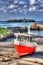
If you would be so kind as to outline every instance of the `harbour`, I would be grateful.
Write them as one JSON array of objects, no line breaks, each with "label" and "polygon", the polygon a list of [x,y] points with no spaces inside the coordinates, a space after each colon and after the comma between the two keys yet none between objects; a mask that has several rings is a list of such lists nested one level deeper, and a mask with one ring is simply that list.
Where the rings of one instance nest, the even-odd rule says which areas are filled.
[{"label": "harbour", "polygon": [[[14,28],[15,27],[23,27],[27,26],[28,28],[28,34],[32,34],[36,35],[41,36],[39,35],[43,36],[43,30],[33,30],[35,31],[32,30],[31,32],[30,27],[33,23],[34,22],[9,22],[9,23],[5,21],[6,22],[1,21],[3,22],[0,22],[0,28],[5,28],[10,27]],[[37,22],[36,21],[36,23],[37,23]],[[35,33],[36,31],[36,34]]]}]

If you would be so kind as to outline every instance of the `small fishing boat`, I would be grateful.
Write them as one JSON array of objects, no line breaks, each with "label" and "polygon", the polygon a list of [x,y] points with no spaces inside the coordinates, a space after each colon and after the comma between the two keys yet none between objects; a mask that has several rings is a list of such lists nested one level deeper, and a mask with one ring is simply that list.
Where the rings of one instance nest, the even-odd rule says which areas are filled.
[{"label": "small fishing boat", "polygon": [[14,46],[17,52],[19,57],[25,55],[29,54],[33,54],[36,50],[36,45],[38,45],[34,42],[31,42],[31,35],[26,35],[28,34],[24,35],[26,34],[22,35],[18,35],[16,38],[15,40],[14,38]]}]

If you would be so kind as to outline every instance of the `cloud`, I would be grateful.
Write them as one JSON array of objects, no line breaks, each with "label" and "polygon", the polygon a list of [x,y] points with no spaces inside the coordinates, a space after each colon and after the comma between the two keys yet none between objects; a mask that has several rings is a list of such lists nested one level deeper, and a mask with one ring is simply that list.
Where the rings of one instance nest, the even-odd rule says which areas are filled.
[{"label": "cloud", "polygon": [[14,5],[12,4],[7,7],[10,9],[17,8],[18,6],[19,5]]},{"label": "cloud", "polygon": [[26,4],[28,2],[23,1],[19,1],[19,4]]},{"label": "cloud", "polygon": [[14,4],[13,6],[12,4],[7,7],[12,9],[13,7],[14,9]]},{"label": "cloud", "polygon": [[35,6],[31,7],[29,9],[30,13],[31,12],[36,10],[38,8]]},{"label": "cloud", "polygon": [[19,0],[14,0],[14,4],[17,4]]},{"label": "cloud", "polygon": [[6,7],[4,5],[1,9],[0,7],[0,11],[2,11],[2,13],[6,13],[7,11]]},{"label": "cloud", "polygon": [[17,9],[12,10],[15,12],[17,12]]},{"label": "cloud", "polygon": [[40,1],[42,4],[43,2],[43,0],[37,0]]},{"label": "cloud", "polygon": [[26,8],[29,6],[25,5],[22,7]]},{"label": "cloud", "polygon": [[41,6],[42,8],[43,4],[39,6]]},{"label": "cloud", "polygon": [[29,1],[30,3],[29,11],[31,12],[34,11],[43,11],[43,0],[31,0]]},{"label": "cloud", "polygon": [[30,13],[32,10],[31,6],[29,9]]},{"label": "cloud", "polygon": [[20,13],[22,13],[24,11],[20,9]]},{"label": "cloud", "polygon": [[16,13],[17,11],[17,9],[12,9],[14,10],[10,10],[9,13]]},{"label": "cloud", "polygon": [[35,4],[35,0],[30,0],[30,5],[31,5]]},{"label": "cloud", "polygon": [[6,11],[8,10],[3,10],[4,13],[8,12]]},{"label": "cloud", "polygon": [[18,10],[22,9],[20,8],[22,7],[18,7]]},{"label": "cloud", "polygon": [[41,10],[37,10],[35,11],[43,12],[43,9],[39,9]]},{"label": "cloud", "polygon": [[14,12],[12,13],[17,12],[19,12],[25,14],[27,14],[27,12],[39,11],[40,12],[41,11],[42,13],[43,9],[43,0],[0,0],[0,13],[2,10],[2,13],[6,13],[10,12],[8,13]]},{"label": "cloud", "polygon": [[3,11],[3,8],[0,8],[0,11]]},{"label": "cloud", "polygon": [[25,14],[26,15],[28,11],[28,10],[24,8],[23,10],[23,14]]}]

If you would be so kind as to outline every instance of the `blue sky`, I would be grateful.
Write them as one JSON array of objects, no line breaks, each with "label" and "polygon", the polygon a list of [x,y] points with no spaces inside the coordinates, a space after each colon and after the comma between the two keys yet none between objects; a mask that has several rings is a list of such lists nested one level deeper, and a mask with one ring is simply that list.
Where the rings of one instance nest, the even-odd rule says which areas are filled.
[{"label": "blue sky", "polygon": [[17,19],[20,18],[27,18],[37,20],[41,20],[42,22],[43,18],[43,0],[0,0],[0,20],[7,20],[17,18]]}]

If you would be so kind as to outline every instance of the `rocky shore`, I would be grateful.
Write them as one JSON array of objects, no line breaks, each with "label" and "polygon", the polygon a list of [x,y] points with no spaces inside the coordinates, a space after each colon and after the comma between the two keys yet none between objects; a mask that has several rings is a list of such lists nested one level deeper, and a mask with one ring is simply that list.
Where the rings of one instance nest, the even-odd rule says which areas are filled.
[{"label": "rocky shore", "polygon": [[14,36],[14,34],[10,29],[9,32],[8,30],[6,34],[0,34],[0,41],[2,41],[6,40],[6,39]]},{"label": "rocky shore", "polygon": [[42,48],[43,50],[43,45],[39,45],[38,47],[37,45],[36,52],[32,55],[30,55],[24,56],[18,59],[16,58],[16,54],[17,54],[15,50],[15,48],[7,48],[3,47],[5,48],[1,47],[0,48],[0,65],[43,65],[43,52]]},{"label": "rocky shore", "polygon": [[34,24],[36,23],[32,24],[30,27],[30,30],[43,30],[43,24]]},{"label": "rocky shore", "polygon": [[3,41],[9,38],[14,37],[14,33],[19,33],[17,32],[23,33],[27,33],[28,32],[28,28],[26,27],[9,27],[5,28],[0,28],[0,41]]},{"label": "rocky shore", "polygon": [[23,33],[27,33],[28,31],[28,27],[26,26],[24,27],[7,27],[7,29],[13,31],[15,33],[19,33],[17,32]]}]

